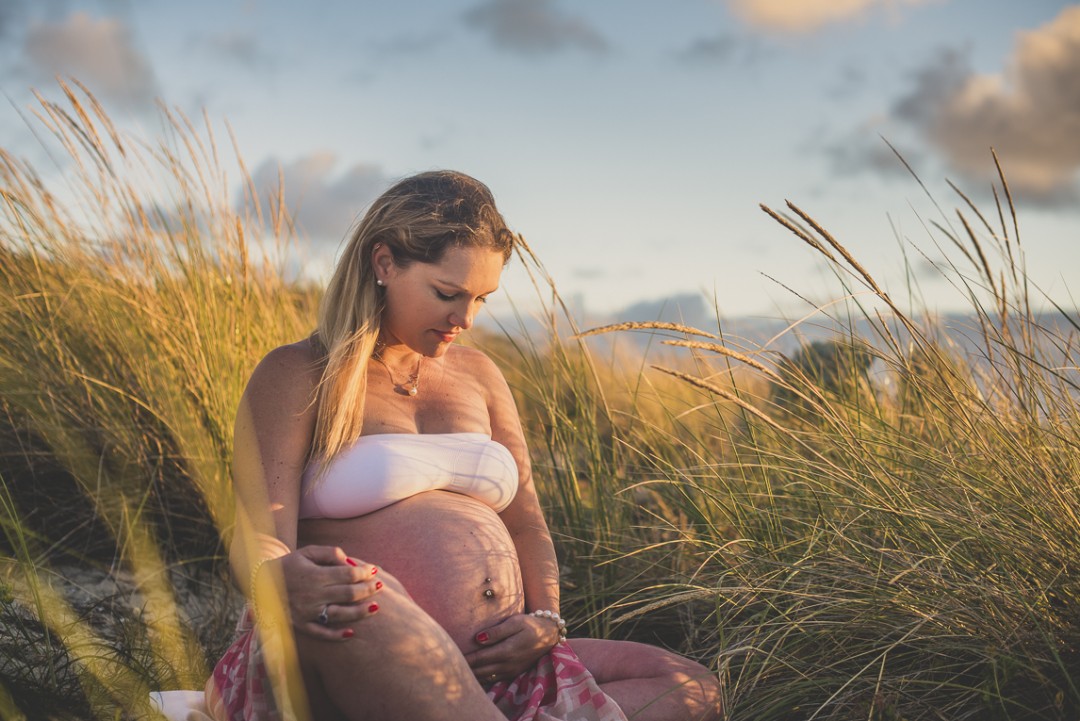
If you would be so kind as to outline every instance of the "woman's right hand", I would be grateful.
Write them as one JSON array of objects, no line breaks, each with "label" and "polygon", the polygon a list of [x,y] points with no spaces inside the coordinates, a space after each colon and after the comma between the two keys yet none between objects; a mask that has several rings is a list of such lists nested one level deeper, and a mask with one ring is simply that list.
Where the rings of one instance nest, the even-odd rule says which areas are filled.
[{"label": "woman's right hand", "polygon": [[[383,586],[377,575],[377,567],[348,557],[339,547],[311,545],[300,548],[278,559],[285,582],[289,609],[294,629],[315,638],[341,641],[353,636],[351,625],[377,612],[378,604],[375,597]],[[320,622],[320,615],[325,610],[326,623]]]}]

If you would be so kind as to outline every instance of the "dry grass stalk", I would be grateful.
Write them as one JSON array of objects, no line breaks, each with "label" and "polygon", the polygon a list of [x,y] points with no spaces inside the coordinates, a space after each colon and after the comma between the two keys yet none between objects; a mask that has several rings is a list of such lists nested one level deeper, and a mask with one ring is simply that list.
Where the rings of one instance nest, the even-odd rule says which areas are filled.
[{"label": "dry grass stalk", "polygon": [[836,250],[840,253],[848,264],[855,269],[877,295],[891,305],[891,301],[886,293],[881,289],[873,278],[844,246],[840,243],[814,219],[791,202],[787,201],[787,206],[804,220]]},{"label": "dry grass stalk", "polygon": [[789,220],[773,210],[765,204],[759,204],[760,208],[771,217],[824,256],[831,262],[836,263],[837,261],[834,255],[824,246],[818,241]]},{"label": "dry grass stalk", "polygon": [[696,349],[707,350],[736,360],[765,374],[772,379],[778,382],[783,382],[783,378],[770,368],[746,355],[730,349],[723,345],[698,341],[676,340],[664,340],[661,344],[666,345]]},{"label": "dry grass stalk", "polygon": [[606,333],[629,330],[665,330],[712,338],[719,338],[714,334],[681,324],[661,321],[633,321],[613,324],[602,326],[577,333],[573,338],[577,339]]},{"label": "dry grass stalk", "polygon": [[771,427],[787,435],[793,435],[790,430],[785,428],[775,421],[762,411],[730,391],[691,374],[657,365],[650,365],[654,369],[684,381],[692,385],[717,395],[726,400],[731,402],[763,421]]},{"label": "dry grass stalk", "polygon": [[968,221],[965,215],[958,208],[956,211],[958,217],[961,222],[968,237],[976,251],[981,269],[990,286],[991,292],[1000,303],[1004,304],[1004,298],[1002,294],[999,294],[991,268],[982,247]]}]

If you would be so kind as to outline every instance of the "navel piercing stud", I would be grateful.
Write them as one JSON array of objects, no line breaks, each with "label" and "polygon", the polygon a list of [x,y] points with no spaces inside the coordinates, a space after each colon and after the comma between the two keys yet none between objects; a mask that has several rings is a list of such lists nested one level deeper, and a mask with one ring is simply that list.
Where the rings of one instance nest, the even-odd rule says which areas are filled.
[{"label": "navel piercing stud", "polygon": [[483,593],[484,596],[488,598],[492,598],[495,596],[495,592],[491,589],[486,589]]}]

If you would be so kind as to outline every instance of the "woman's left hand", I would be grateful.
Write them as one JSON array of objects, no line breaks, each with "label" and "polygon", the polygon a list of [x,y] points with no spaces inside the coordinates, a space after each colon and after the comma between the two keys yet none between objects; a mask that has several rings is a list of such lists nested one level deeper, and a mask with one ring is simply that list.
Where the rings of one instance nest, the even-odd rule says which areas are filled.
[{"label": "woman's left hand", "polygon": [[516,614],[497,625],[483,630],[476,635],[475,640],[483,647],[464,655],[478,680],[485,684],[500,680],[511,679],[531,668],[540,657],[554,646],[559,640],[559,627],[550,619],[524,614]]}]

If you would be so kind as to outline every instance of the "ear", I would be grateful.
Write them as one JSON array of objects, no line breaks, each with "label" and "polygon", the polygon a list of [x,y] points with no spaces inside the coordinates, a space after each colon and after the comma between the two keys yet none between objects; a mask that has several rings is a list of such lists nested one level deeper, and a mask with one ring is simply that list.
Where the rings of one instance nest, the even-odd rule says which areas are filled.
[{"label": "ear", "polygon": [[377,243],[371,251],[371,257],[376,279],[385,280],[392,276],[396,268],[391,251],[384,243]]}]

